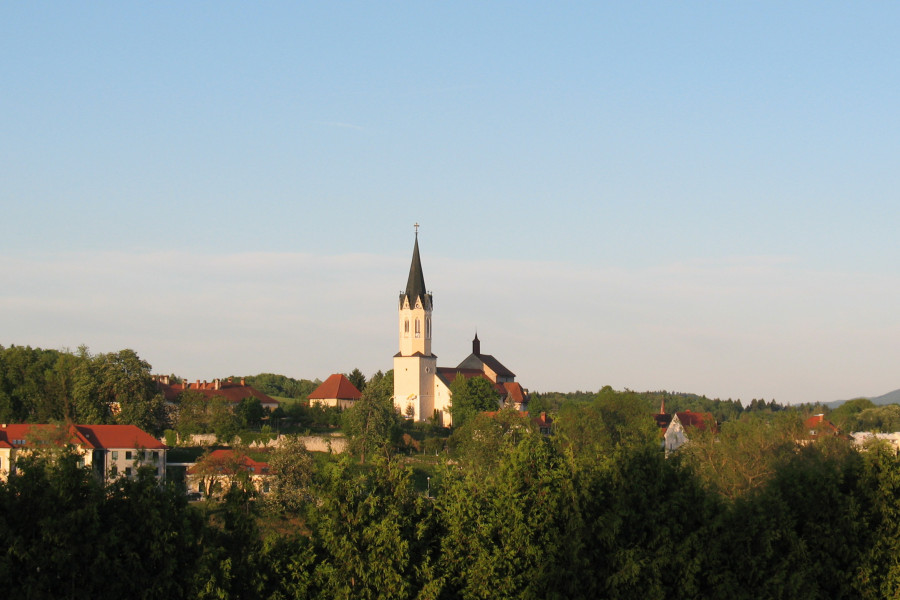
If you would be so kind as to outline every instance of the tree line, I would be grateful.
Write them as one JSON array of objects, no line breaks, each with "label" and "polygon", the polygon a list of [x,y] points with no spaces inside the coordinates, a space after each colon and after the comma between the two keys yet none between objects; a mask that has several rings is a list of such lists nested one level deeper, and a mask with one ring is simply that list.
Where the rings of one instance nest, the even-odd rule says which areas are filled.
[{"label": "tree line", "polygon": [[130,349],[93,355],[83,346],[74,352],[51,350],[19,346],[0,347],[0,421],[8,423],[46,423],[54,421],[68,421],[93,424],[133,424],[155,435],[160,435],[168,420],[164,399],[150,375],[150,365]]},{"label": "tree line", "polygon": [[799,413],[746,415],[723,425],[717,439],[698,437],[667,460],[646,411],[623,393],[604,393],[559,412],[555,436],[540,435],[520,413],[507,409],[493,416],[476,415],[458,430],[452,454],[443,453],[435,463],[427,488],[417,485],[413,470],[388,438],[340,457],[313,456],[296,440],[272,458],[273,494],[257,495],[246,478],[233,477],[221,501],[188,505],[181,493],[159,485],[147,473],[103,485],[70,454],[32,456],[23,463],[17,476],[0,485],[0,530],[9,550],[0,557],[0,570],[9,592],[26,597],[245,598],[802,598],[885,598],[900,595],[900,572],[895,559],[900,547],[900,459],[892,449],[878,444],[859,452],[840,436],[805,444]]}]

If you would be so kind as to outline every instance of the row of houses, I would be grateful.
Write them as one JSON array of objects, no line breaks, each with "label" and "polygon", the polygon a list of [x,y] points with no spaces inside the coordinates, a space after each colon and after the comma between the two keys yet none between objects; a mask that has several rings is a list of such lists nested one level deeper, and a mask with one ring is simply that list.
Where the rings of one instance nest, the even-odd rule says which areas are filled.
[{"label": "row of houses", "polygon": [[[36,452],[68,447],[78,456],[80,465],[90,468],[102,480],[108,482],[118,478],[134,476],[139,468],[152,468],[160,482],[166,478],[168,446],[134,425],[108,425],[2,424],[0,428],[0,481],[6,481],[17,473],[19,460]],[[261,493],[269,492],[269,464],[221,448],[213,452],[203,460],[201,465],[191,464],[187,470],[186,484],[187,490],[201,492],[207,495],[214,493],[223,481],[242,473],[248,474],[250,483]]]},{"label": "row of houses", "polygon": [[[665,403],[663,400],[659,413],[653,416],[661,433],[663,448],[668,455],[687,443],[692,435],[708,431],[718,433],[718,424],[712,414],[708,412],[699,413],[688,410],[669,414],[665,413]],[[809,417],[804,421],[805,437],[806,442],[814,441],[819,438],[843,435],[836,426],[825,418],[824,414],[818,414]],[[857,433],[849,435],[859,447],[872,439],[882,439],[900,449],[900,433],[892,434]]]},{"label": "row of houses", "polygon": [[108,481],[123,475],[130,476],[141,466],[153,467],[161,480],[165,477],[168,447],[152,436],[134,425],[92,425],[16,424],[3,424],[0,428],[0,480],[5,481],[16,472],[18,459],[22,457],[51,446],[68,446],[74,449],[82,465],[90,467],[102,479]]}]

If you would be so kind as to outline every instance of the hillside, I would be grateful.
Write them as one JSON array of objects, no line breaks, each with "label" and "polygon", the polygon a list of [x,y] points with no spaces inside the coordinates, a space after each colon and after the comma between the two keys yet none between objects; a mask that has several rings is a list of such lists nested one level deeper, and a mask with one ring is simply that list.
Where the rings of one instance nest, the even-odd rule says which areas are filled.
[{"label": "hillside", "polygon": [[[875,397],[868,398],[876,405],[900,404],[900,388],[891,392]],[[849,400],[839,400],[827,403],[827,406],[832,409],[836,408]]]}]

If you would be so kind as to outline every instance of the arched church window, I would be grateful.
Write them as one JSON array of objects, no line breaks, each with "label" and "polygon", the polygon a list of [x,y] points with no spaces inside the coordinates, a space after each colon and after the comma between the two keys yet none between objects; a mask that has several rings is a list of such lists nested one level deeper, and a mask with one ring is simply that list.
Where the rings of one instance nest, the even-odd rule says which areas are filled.
[{"label": "arched church window", "polygon": [[430,318],[426,318],[426,338],[429,339],[431,338],[431,322]]},{"label": "arched church window", "polygon": [[421,324],[419,319],[416,319],[415,326],[415,337],[417,338],[421,337]]},{"label": "arched church window", "polygon": [[408,338],[410,328],[409,325],[409,319],[406,319],[404,325],[404,333]]}]

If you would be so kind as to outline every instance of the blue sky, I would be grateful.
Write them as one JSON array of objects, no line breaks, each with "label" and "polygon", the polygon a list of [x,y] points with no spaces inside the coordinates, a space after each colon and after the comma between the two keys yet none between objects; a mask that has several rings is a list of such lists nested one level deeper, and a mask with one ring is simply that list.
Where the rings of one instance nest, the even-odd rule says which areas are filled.
[{"label": "blue sky", "polygon": [[881,394],[900,386],[895,363],[900,351],[900,255],[897,251],[900,124],[899,10],[894,4],[788,3],[190,3],[50,3],[7,4],[0,9],[0,204],[4,217],[0,256],[0,343],[60,348],[86,344],[97,352],[133,347],[158,370],[200,379],[265,371],[320,379],[335,371],[388,369],[396,349],[394,303],[408,271],[414,221],[419,223],[426,282],[435,295],[435,353],[450,367],[464,358],[476,327],[484,346],[535,391],[617,388],[687,390],[712,396],[802,402]]}]

